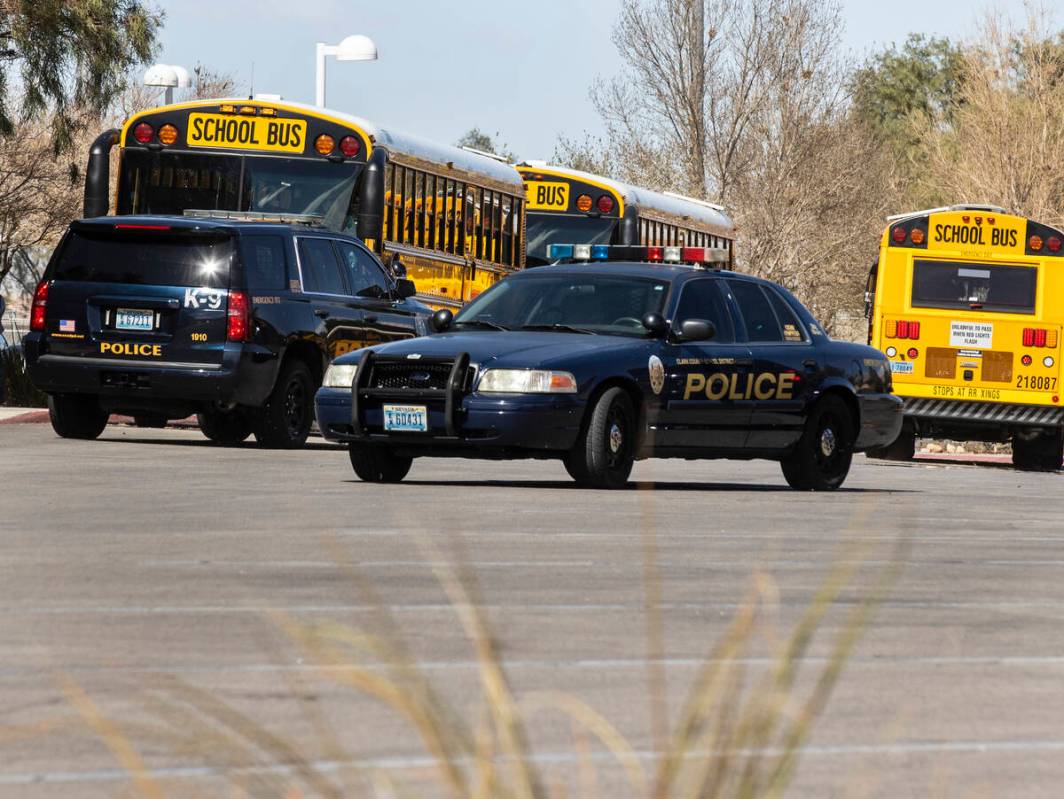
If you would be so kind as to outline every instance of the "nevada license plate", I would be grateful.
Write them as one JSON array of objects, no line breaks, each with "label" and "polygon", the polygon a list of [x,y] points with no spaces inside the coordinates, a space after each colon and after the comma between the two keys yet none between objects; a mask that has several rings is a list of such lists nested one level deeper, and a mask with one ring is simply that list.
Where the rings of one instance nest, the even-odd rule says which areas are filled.
[{"label": "nevada license plate", "polygon": [[902,374],[913,374],[913,362],[905,362],[891,361],[890,364],[892,372]]},{"label": "nevada license plate", "polygon": [[152,331],[154,328],[154,312],[150,311],[123,309],[119,308],[116,312],[116,320],[115,327],[120,330],[143,331]]},{"label": "nevada license plate", "polygon": [[383,407],[384,417],[384,430],[389,431],[405,431],[424,432],[428,431],[427,406],[395,405],[385,405]]}]

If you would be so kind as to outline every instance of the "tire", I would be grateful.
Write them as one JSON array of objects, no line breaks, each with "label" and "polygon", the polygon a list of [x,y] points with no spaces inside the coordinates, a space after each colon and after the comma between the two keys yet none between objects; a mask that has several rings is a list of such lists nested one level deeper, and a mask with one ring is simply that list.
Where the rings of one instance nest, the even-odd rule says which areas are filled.
[{"label": "tire", "polygon": [[252,429],[259,444],[267,448],[278,449],[298,449],[303,447],[308,436],[313,418],[313,406],[314,384],[310,370],[303,361],[293,360],[283,365],[271,394],[262,408],[257,409],[252,416]]},{"label": "tire", "polygon": [[169,418],[161,414],[143,413],[145,414],[138,414],[133,416],[135,426],[139,428],[165,428]]},{"label": "tire", "polygon": [[810,491],[828,491],[837,489],[842,485],[848,473],[852,460],[854,443],[856,439],[855,422],[847,405],[841,398],[829,395],[821,399],[814,407],[806,422],[805,430],[792,452],[781,461],[783,473],[789,485],[794,489]]},{"label": "tire", "polygon": [[868,449],[866,455],[873,458],[895,461],[912,461],[915,456],[916,436],[915,431],[909,423],[904,423],[897,438],[891,443],[885,446]]},{"label": "tire", "polygon": [[1031,439],[1023,439],[1019,437],[1014,437],[1012,443],[1014,468],[1025,471],[1058,471],[1064,464],[1064,437],[1059,430],[1050,434],[1042,433]]},{"label": "tire", "polygon": [[577,483],[590,487],[605,489],[618,489],[626,486],[633,466],[636,437],[636,414],[632,401],[626,392],[617,386],[606,390],[597,400],[591,410],[586,424],[575,446],[566,459],[566,469]]},{"label": "tire", "polygon": [[220,411],[214,409],[197,414],[197,420],[201,430],[208,439],[217,444],[230,446],[239,444],[246,440],[252,431],[251,421],[242,410]]},{"label": "tire", "polygon": [[378,445],[350,444],[349,455],[352,466],[357,476],[365,482],[384,483],[399,483],[408,473],[412,465],[413,458],[398,456],[390,448]]},{"label": "tire", "polygon": [[49,415],[53,429],[60,437],[73,439],[90,440],[98,438],[106,426],[110,415],[100,409],[97,398],[93,396],[69,395],[49,395],[48,400]]}]

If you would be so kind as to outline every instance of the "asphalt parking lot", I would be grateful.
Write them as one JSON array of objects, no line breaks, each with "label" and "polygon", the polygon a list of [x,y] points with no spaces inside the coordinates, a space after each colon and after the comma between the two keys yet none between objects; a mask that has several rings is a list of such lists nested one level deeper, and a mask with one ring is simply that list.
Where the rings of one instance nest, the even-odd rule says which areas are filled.
[{"label": "asphalt parking lot", "polygon": [[[647,709],[648,657],[662,667],[673,709],[758,572],[770,575],[778,589],[781,627],[792,626],[836,560],[859,559],[858,592],[889,567],[899,538],[910,540],[901,576],[862,639],[804,753],[789,796],[1057,797],[1064,780],[1064,508],[1062,475],[1026,475],[1001,467],[857,462],[843,491],[825,496],[790,492],[775,463],[652,461],[635,466],[640,490],[592,493],[572,488],[560,463],[418,462],[403,485],[373,486],[356,481],[343,451],[320,444],[299,453],[213,448],[197,432],[110,427],[97,443],[57,440],[46,424],[0,425],[0,796],[133,796],[128,767],[103,721],[90,732],[83,698],[127,735],[169,795],[230,795],[219,760],[165,746],[149,730],[183,721],[160,687],[169,676],[224,703],[291,744],[324,773],[337,774],[346,761],[402,775],[428,772],[431,762],[411,728],[381,703],[319,674],[283,630],[289,621],[331,621],[371,630],[386,608],[437,688],[464,713],[477,697],[475,655],[432,566],[460,560],[478,579],[481,599],[518,695],[549,688],[578,695],[615,724],[642,758],[652,757],[656,743]],[[545,723],[532,729],[533,748],[551,778],[564,785],[578,768],[569,724]],[[662,647],[647,643],[647,586],[661,595]],[[811,666],[824,660],[844,616],[831,612],[811,650]],[[267,757],[247,754],[243,778],[254,796],[254,776],[271,770]],[[611,785],[610,760],[601,758],[601,785]],[[647,583],[647,552],[661,582]],[[749,657],[753,673],[767,662],[756,652]]]}]

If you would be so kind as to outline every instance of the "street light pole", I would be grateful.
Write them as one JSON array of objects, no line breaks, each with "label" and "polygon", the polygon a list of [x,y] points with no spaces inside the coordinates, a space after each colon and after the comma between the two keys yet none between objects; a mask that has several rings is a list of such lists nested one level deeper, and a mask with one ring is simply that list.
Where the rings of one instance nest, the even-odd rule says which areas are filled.
[{"label": "street light pole", "polygon": [[326,58],[328,47],[323,43],[319,41],[316,45],[316,84],[315,105],[319,107],[325,107],[326,65]]},{"label": "street light pole", "polygon": [[315,104],[319,107],[324,107],[326,100],[326,56],[333,56],[342,61],[355,61],[376,60],[378,56],[376,45],[372,40],[363,35],[353,35],[345,38],[337,45],[328,45],[322,42],[316,43],[315,88]]}]

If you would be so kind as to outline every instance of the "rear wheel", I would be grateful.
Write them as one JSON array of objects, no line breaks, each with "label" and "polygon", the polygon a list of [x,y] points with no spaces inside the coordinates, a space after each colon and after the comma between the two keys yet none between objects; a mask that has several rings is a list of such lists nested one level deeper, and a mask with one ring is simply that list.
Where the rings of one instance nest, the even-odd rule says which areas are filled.
[{"label": "rear wheel", "polygon": [[819,401],[807,420],[804,432],[792,453],[782,460],[781,465],[786,480],[791,487],[800,490],[824,491],[837,489],[843,484],[851,464],[855,438],[855,424],[849,409],[842,399],[829,395]]},{"label": "rear wheel", "polygon": [[301,361],[290,361],[282,367],[276,383],[265,405],[254,413],[252,425],[257,441],[266,448],[287,449],[297,449],[303,446],[308,436],[313,417],[313,404],[314,385],[309,368]]},{"label": "rear wheel", "polygon": [[636,415],[632,401],[626,392],[617,386],[605,391],[598,399],[592,409],[587,424],[576,445],[566,458],[566,469],[578,484],[596,488],[615,489],[622,488],[626,485],[634,463],[636,432]]},{"label": "rear wheel", "polygon": [[61,437],[87,440],[96,439],[103,431],[106,426],[109,415],[100,409],[97,397],[76,395],[49,395],[48,402],[50,421],[55,432]]},{"label": "rear wheel", "polygon": [[1064,438],[1060,430],[1049,433],[1040,433],[1031,438],[1014,437],[1012,442],[1013,454],[1013,463],[1016,469],[1028,471],[1055,471],[1061,469],[1064,458]]},{"label": "rear wheel", "polygon": [[412,458],[396,455],[392,449],[377,445],[351,444],[349,448],[350,461],[357,476],[365,482],[392,483],[401,481],[408,473],[412,465]]},{"label": "rear wheel", "polygon": [[206,437],[213,442],[223,445],[236,445],[246,440],[252,431],[252,425],[250,420],[244,412],[238,409],[223,411],[213,409],[197,414],[197,419],[201,430]]},{"label": "rear wheel", "polygon": [[915,456],[916,436],[915,431],[910,423],[904,422],[898,437],[892,443],[882,447],[877,447],[867,450],[866,455],[874,458],[897,461],[908,461],[913,460]]}]

